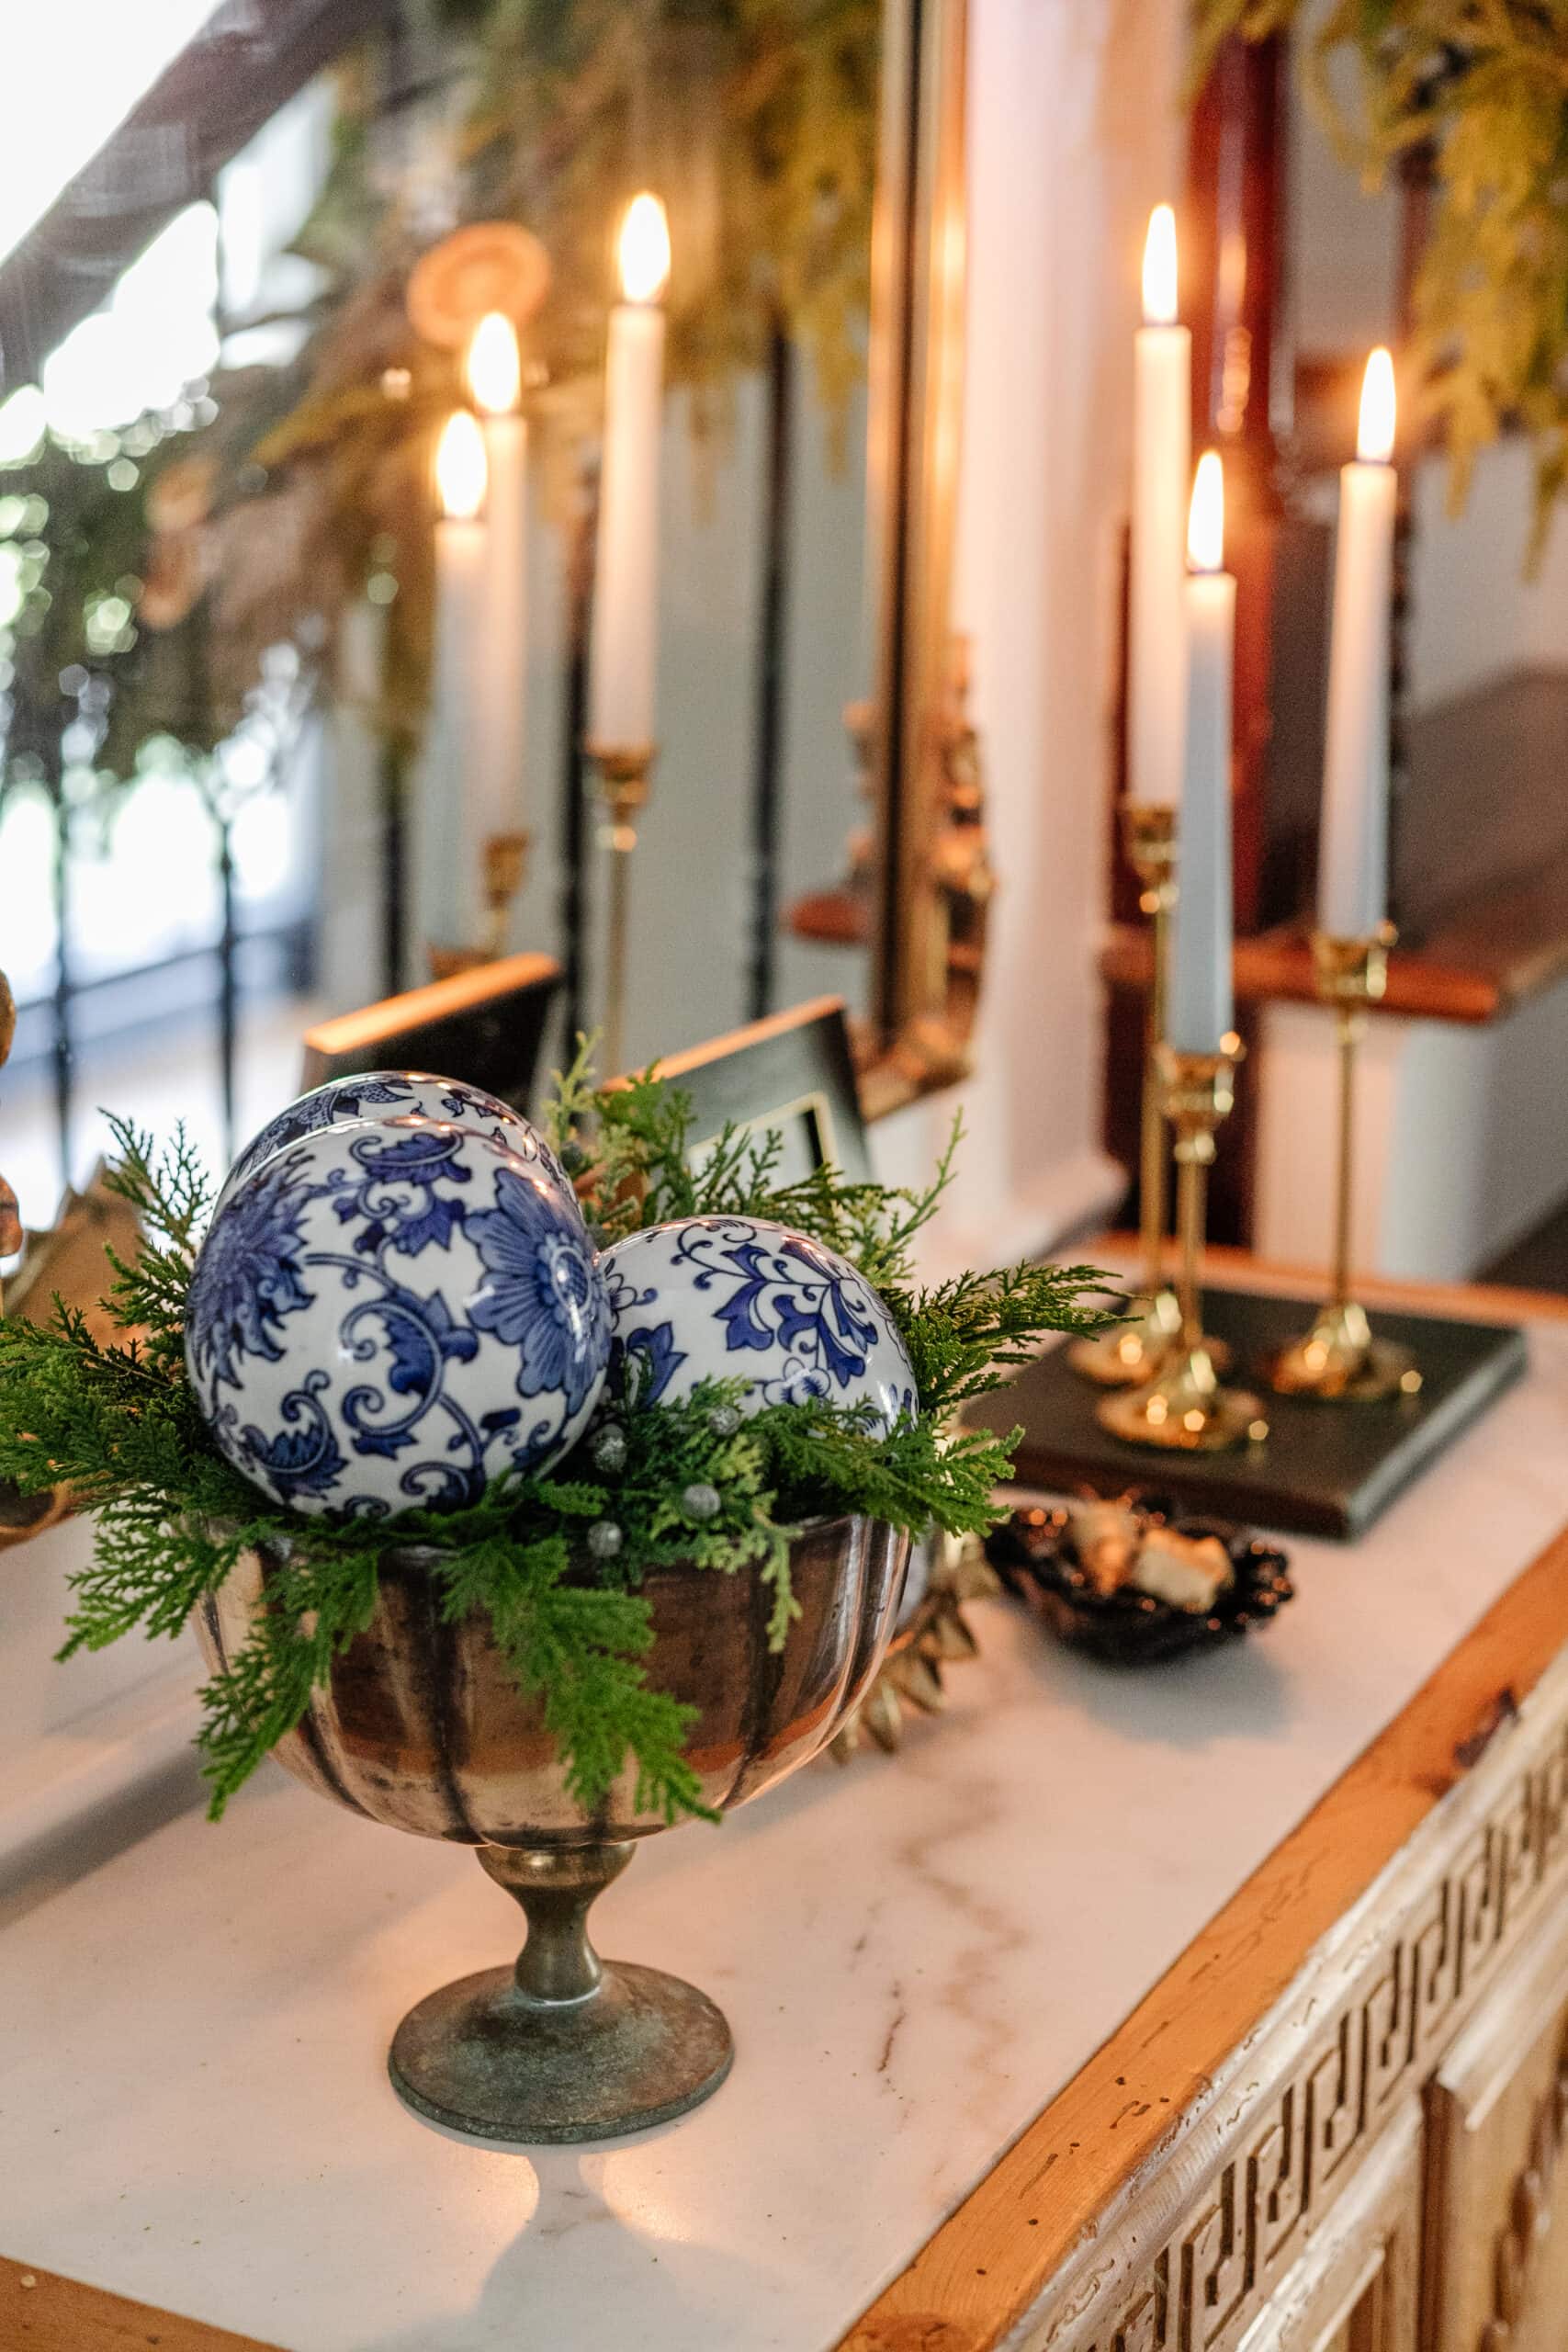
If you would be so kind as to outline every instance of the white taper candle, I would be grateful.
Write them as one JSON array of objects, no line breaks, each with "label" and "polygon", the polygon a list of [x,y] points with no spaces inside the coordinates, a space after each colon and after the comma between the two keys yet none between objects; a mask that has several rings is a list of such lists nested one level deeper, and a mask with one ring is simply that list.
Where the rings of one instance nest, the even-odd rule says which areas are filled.
[{"label": "white taper candle", "polygon": [[1357,460],[1342,469],[1334,586],[1317,900],[1318,929],[1337,938],[1365,938],[1374,934],[1386,918],[1391,639],[1393,544],[1399,487],[1392,460],[1395,434],[1395,393],[1391,356],[1381,347],[1368,360],[1362,393]]},{"label": "white taper candle", "polygon": [[1167,1032],[1169,1045],[1181,1051],[1212,1055],[1233,1026],[1232,947],[1233,944],[1231,773],[1233,662],[1236,582],[1224,569],[1224,475],[1220,458],[1211,450],[1201,458],[1193,488],[1188,541],[1190,570],[1183,590],[1190,650],[1178,895],[1173,920],[1172,959]]},{"label": "white taper candle", "polygon": [[665,320],[660,300],[669,273],[670,247],[663,206],[651,195],[640,195],[629,206],[619,242],[624,300],[609,315],[604,427],[591,653],[590,739],[603,748],[638,749],[653,745],[658,604],[658,523]]},{"label": "white taper candle", "polygon": [[1184,751],[1187,648],[1183,613],[1184,550],[1190,469],[1190,334],[1177,320],[1178,283],[1175,220],[1169,206],[1161,205],[1151,217],[1144,258],[1144,323],[1135,335],[1133,492],[1129,599],[1128,791],[1134,802],[1172,805],[1180,799]]},{"label": "white taper candle", "polygon": [[485,538],[486,608],[483,670],[474,680],[477,695],[473,774],[465,781],[464,823],[475,858],[482,865],[484,841],[494,835],[516,831],[523,826],[525,752],[526,636],[527,424],[517,410],[522,378],[516,335],[509,319],[491,312],[477,326],[468,352],[468,379],[481,422],[486,460]]},{"label": "white taper candle", "polygon": [[464,947],[479,939],[483,880],[463,822],[464,802],[476,771],[480,739],[478,725],[487,648],[487,536],[482,515],[486,488],[486,459],[481,430],[470,412],[460,409],[446,422],[436,452],[436,479],[441,509],[435,526],[434,619],[426,782],[436,820],[425,828],[424,842],[430,866],[427,906],[431,938],[437,946]]}]

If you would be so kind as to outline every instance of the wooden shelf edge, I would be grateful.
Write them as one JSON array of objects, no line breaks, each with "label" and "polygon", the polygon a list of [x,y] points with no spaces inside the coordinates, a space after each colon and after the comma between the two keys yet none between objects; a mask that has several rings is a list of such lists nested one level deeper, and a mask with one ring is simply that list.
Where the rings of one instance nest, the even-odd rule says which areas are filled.
[{"label": "wooden shelf edge", "polygon": [[1044,2109],[842,2340],[837,2352],[987,2352],[1026,2316],[1110,2202],[1168,2147],[1232,2054],[1260,2029],[1317,1947],[1366,1894],[1445,1797],[1477,1768],[1499,1727],[1510,1721],[1568,1643],[1568,1529],[1512,1585],[1397,1716],[1235,1895],[1100,2051]]},{"label": "wooden shelf edge", "polygon": [[[1521,998],[1557,977],[1560,967],[1533,965],[1517,975],[1449,962],[1419,951],[1396,949],[1389,956],[1387,992],[1370,1012],[1480,1025],[1501,1020]],[[1232,963],[1236,1001],[1242,1005],[1282,1001],[1319,1004],[1308,942],[1299,933],[1280,932],[1236,941]],[[1100,974],[1111,986],[1146,991],[1152,966],[1148,932],[1136,925],[1114,925],[1106,935],[1100,956]]]},{"label": "wooden shelf edge", "polygon": [[[1368,1274],[1357,1276],[1356,1288],[1365,1306],[1502,1324],[1568,1321],[1568,1295],[1478,1282],[1455,1283]],[[1263,1261],[1241,1247],[1210,1244],[1203,1252],[1203,1278],[1243,1287],[1250,1285],[1294,1292],[1306,1300],[1316,1301],[1325,1289],[1325,1269]],[[1141,1246],[1138,1236],[1129,1231],[1102,1233],[1082,1247],[1089,1261],[1094,1263],[1096,1250],[1121,1263],[1136,1264]]]},{"label": "wooden shelf edge", "polygon": [[345,1051],[363,1051],[378,1042],[430,1021],[473,1011],[562,976],[560,964],[553,956],[527,951],[479,964],[444,979],[429,982],[356,1012],[329,1019],[308,1031],[304,1039],[307,1059],[313,1055],[329,1064]]}]

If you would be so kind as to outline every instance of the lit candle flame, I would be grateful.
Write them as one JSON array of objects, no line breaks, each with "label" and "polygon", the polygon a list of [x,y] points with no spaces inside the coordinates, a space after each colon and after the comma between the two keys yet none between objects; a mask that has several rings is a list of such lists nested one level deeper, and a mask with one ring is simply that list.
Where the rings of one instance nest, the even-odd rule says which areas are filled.
[{"label": "lit candle flame", "polygon": [[482,432],[472,412],[462,408],[452,413],[442,432],[435,457],[435,481],[444,515],[452,519],[474,519],[480,514],[487,490],[487,463]]},{"label": "lit candle flame", "polygon": [[1224,551],[1224,485],[1222,459],[1215,450],[1204,452],[1197,468],[1190,504],[1188,537],[1188,560],[1192,571],[1213,573],[1223,570]]},{"label": "lit candle flame", "polygon": [[521,385],[521,366],[516,333],[511,321],[500,312],[488,313],[479,321],[470,339],[466,362],[467,380],[476,406],[481,413],[494,416],[509,415],[516,409]]},{"label": "lit candle flame", "polygon": [[1143,260],[1143,312],[1145,324],[1172,324],[1177,322],[1179,310],[1176,224],[1173,209],[1168,204],[1159,204],[1151,214]]},{"label": "lit candle flame", "polygon": [[1360,462],[1387,464],[1392,460],[1395,442],[1396,400],[1393,362],[1389,350],[1381,346],[1373,350],[1367,362],[1360,401],[1358,440],[1358,458]]},{"label": "lit candle flame", "polygon": [[632,200],[624,218],[619,239],[619,266],[624,299],[630,303],[651,304],[660,300],[671,271],[671,247],[665,207],[656,196],[643,191]]}]

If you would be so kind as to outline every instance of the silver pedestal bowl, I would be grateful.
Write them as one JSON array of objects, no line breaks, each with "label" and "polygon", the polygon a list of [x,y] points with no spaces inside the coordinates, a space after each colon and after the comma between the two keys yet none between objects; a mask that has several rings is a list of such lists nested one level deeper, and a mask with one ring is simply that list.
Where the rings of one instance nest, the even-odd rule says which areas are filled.
[{"label": "silver pedestal bowl", "polygon": [[[382,1561],[375,1618],[336,1662],[301,1723],[272,1751],[286,1769],[318,1792],[385,1826],[475,1847],[482,1868],[522,1905],[528,1932],[516,1965],[482,1972],[427,1995],[399,2026],[389,2059],[392,2084],[409,2107],[443,2126],[483,2140],[534,2143],[589,2142],[662,2122],[698,2104],[723,2083],[734,2057],[729,2028],[715,2004],[682,1980],[632,1963],[601,1961],[588,1937],[589,1908],[664,1817],[637,1808],[635,1770],[627,1770],[592,1815],[571,1796],[538,1704],[522,1694],[483,1614],[444,1623],[423,1551],[391,1547]],[[643,1580],[655,1635],[646,1664],[650,1683],[697,1710],[686,1747],[705,1804],[721,1813],[750,1800],[818,1753],[868,1689],[893,1630],[908,1553],[908,1538],[876,1521],[849,1516],[807,1522],[791,1548],[791,1577],[800,1611],[780,1652],[766,1638],[772,1594],[753,1568],[731,1576],[683,1566],[659,1568]],[[245,1644],[276,1562],[252,1552],[197,1611],[197,1634],[209,1663],[220,1668]]]}]

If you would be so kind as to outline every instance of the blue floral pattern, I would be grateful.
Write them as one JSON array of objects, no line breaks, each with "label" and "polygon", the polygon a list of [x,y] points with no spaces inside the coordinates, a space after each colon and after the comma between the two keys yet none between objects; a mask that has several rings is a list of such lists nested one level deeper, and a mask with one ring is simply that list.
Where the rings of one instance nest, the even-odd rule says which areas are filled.
[{"label": "blue floral pattern", "polygon": [[[280,1409],[286,1426],[269,1437],[249,1423],[239,1432],[237,1444],[287,1503],[296,1504],[303,1498],[328,1494],[346,1466],[338,1448],[331,1421],[318,1401],[331,1376],[319,1371],[307,1374],[299,1388],[287,1395]],[[230,1405],[224,1408],[227,1426],[231,1431],[239,1422],[236,1410]]]},{"label": "blue floral pattern", "polygon": [[742,1409],[820,1397],[846,1406],[871,1401],[884,1428],[916,1409],[915,1379],[904,1344],[879,1297],[853,1266],[811,1239],[765,1219],[718,1216],[682,1220],[631,1235],[606,1252],[603,1263],[612,1317],[614,1358],[630,1393],[639,1404],[684,1396],[704,1378],[745,1378],[750,1384]]},{"label": "blue floral pattern", "polygon": [[223,1187],[223,1198],[260,1167],[303,1140],[330,1128],[366,1123],[384,1125],[402,1120],[447,1122],[502,1142],[524,1161],[538,1161],[559,1185],[568,1182],[551,1148],[523,1114],[489,1091],[457,1081],[418,1071],[383,1071],[332,1081],[299,1098],[266,1124],[239,1155]]},{"label": "blue floral pattern", "polygon": [[463,1505],[505,1469],[538,1467],[570,1445],[596,1405],[610,1352],[609,1308],[591,1241],[569,1187],[551,1179],[541,1153],[526,1159],[504,1140],[395,1108],[380,1117],[318,1126],[224,1192],[193,1272],[186,1326],[187,1369],[219,1444],[237,1466],[279,1499],[301,1510],[379,1517],[401,1508]]},{"label": "blue floral pattern", "polygon": [[358,1136],[352,1141],[351,1155],[359,1174],[335,1170],[328,1179],[336,1216],[342,1224],[355,1227],[353,1246],[356,1254],[376,1257],[385,1247],[412,1257],[430,1244],[445,1249],[465,1216],[461,1198],[442,1194],[440,1185],[467,1186],[470,1180],[463,1133],[423,1125],[396,1136]]},{"label": "blue floral pattern", "polygon": [[496,1175],[495,1208],[471,1214],[467,1227],[490,1278],[469,1304],[470,1319],[477,1329],[491,1332],[518,1351],[517,1392],[529,1398],[553,1391],[565,1393],[569,1415],[579,1413],[592,1377],[608,1361],[611,1314],[604,1286],[590,1254],[562,1225],[555,1197],[540,1182],[504,1169]]},{"label": "blue floral pattern", "polygon": [[651,1322],[640,1319],[643,1309],[657,1307],[659,1293],[655,1286],[639,1289],[618,1262],[613,1248],[602,1261],[612,1321],[611,1374],[614,1386],[632,1404],[650,1404],[662,1400],[687,1355],[675,1343],[673,1324],[668,1318]]},{"label": "blue floral pattern", "polygon": [[300,1154],[272,1162],[232,1204],[231,1213],[215,1222],[193,1270],[187,1306],[194,1379],[205,1374],[215,1385],[242,1385],[237,1362],[248,1354],[276,1363],[282,1359],[281,1330],[284,1317],[309,1306],[311,1295],[303,1286],[301,1223],[310,1194],[310,1171]]}]

